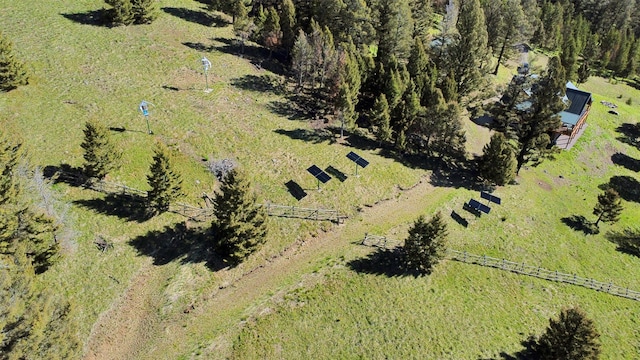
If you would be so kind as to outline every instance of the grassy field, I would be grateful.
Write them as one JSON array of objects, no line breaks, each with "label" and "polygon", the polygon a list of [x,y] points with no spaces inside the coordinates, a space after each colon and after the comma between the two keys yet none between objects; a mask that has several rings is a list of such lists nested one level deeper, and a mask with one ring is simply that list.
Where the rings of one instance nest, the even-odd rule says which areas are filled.
[{"label": "grassy field", "polygon": [[[186,0],[160,1],[161,17],[151,25],[109,28],[91,23],[105,3],[98,0],[44,2],[0,0],[0,21],[3,33],[13,40],[18,57],[25,59],[32,75],[31,85],[0,95],[0,125],[20,132],[36,166],[82,165],[82,127],[91,117],[120,130],[112,135],[125,151],[123,167],[107,179],[144,190],[154,142],[161,141],[172,146],[180,160],[188,203],[202,205],[201,193],[212,193],[218,184],[203,166],[203,159],[232,159],[248,171],[261,200],[279,204],[337,209],[351,217],[339,226],[272,218],[267,245],[240,267],[214,271],[194,253],[180,253],[170,262],[136,244],[153,242],[169,226],[185,219],[170,213],[139,223],[108,206],[101,194],[56,183],[61,199],[74,205],[71,211],[76,238],[58,265],[44,279],[74,301],[86,358],[267,358],[299,358],[300,353],[312,358],[473,358],[497,356],[502,351],[513,352],[528,333],[542,331],[548,318],[565,305],[580,304],[594,319],[603,336],[605,358],[637,358],[640,339],[637,329],[640,313],[635,302],[591,291],[458,263],[444,263],[428,278],[392,277],[355,271],[350,262],[365,257],[371,250],[355,245],[366,231],[401,239],[416,215],[456,209],[477,193],[454,186],[429,186],[427,170],[401,163],[356,136],[342,140],[329,132],[316,130],[323,121],[314,119],[289,101],[283,78],[272,62],[257,68],[251,60],[267,53],[250,45],[242,57],[232,42],[231,28],[203,11],[201,2]],[[568,227],[560,219],[574,215],[589,217],[600,186],[614,176],[631,176],[638,183],[638,173],[613,163],[612,155],[619,152],[640,160],[640,151],[618,140],[620,124],[636,122],[640,91],[594,77],[583,88],[594,93],[595,101],[586,133],[573,150],[561,154],[557,161],[522,171],[519,184],[496,190],[506,203],[464,229],[449,221],[452,248],[535,264],[640,290],[640,260],[621,253],[604,236],[604,232],[640,222],[640,199],[627,199],[622,220],[614,226],[602,225],[603,234],[587,236]],[[316,182],[304,169],[313,164],[325,168],[332,166],[348,176],[344,182],[335,178],[316,192]],[[468,122],[469,150],[478,154],[490,133]],[[372,163],[355,178],[353,164],[344,156],[353,149]],[[141,100],[151,101],[151,137],[137,108]],[[284,183],[296,181],[309,194],[299,202],[290,195]],[[211,59],[210,93],[205,93],[200,57]],[[98,234],[114,243],[114,249],[101,254],[92,243]],[[620,116],[610,115],[599,100],[617,103]],[[503,69],[499,75],[506,79],[512,69]]]}]

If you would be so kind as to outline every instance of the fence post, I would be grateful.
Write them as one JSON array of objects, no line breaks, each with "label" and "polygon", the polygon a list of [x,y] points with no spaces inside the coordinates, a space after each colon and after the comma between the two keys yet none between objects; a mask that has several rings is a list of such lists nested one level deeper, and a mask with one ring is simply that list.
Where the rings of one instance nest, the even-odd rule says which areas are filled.
[{"label": "fence post", "polygon": [[487,254],[483,255],[483,266],[486,266],[486,255]]},{"label": "fence post", "polygon": [[467,260],[467,253],[465,250],[463,260],[466,264]]},{"label": "fence post", "polygon": [[363,240],[362,241],[362,245],[365,245],[368,235],[367,231],[366,233],[365,231],[365,236]]}]

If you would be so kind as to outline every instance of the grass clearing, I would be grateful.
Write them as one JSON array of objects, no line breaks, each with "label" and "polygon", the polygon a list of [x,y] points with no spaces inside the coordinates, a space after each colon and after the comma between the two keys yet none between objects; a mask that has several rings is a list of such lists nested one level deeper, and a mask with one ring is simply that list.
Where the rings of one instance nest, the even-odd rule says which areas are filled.
[{"label": "grass clearing", "polygon": [[[104,7],[102,0],[64,0],[52,3],[0,0],[0,19],[5,35],[13,40],[18,57],[26,60],[32,75],[32,84],[0,95],[0,125],[19,130],[36,165],[82,164],[82,129],[86,120],[95,117],[109,126],[127,129],[112,135],[125,151],[123,168],[109,176],[109,180],[146,190],[146,177],[155,141],[167,142],[178,154],[188,202],[197,205],[203,192],[211,193],[217,186],[214,177],[203,168],[202,158],[231,158],[247,169],[262,200],[280,204],[337,209],[351,217],[344,226],[330,226],[287,219],[272,219],[267,246],[239,267],[212,272],[205,264],[178,259],[163,265],[153,265],[155,259],[141,254],[128,242],[185,219],[168,213],[145,222],[131,221],[84,206],[71,207],[78,235],[76,250],[68,254],[44,279],[75,302],[87,358],[191,358],[258,357],[287,358],[302,353],[324,358],[365,356],[471,358],[516,350],[523,333],[539,332],[562,305],[581,304],[602,332],[606,358],[628,358],[636,354],[639,336],[634,326],[638,316],[636,303],[587,290],[456,263],[445,263],[431,278],[389,278],[352,272],[346,264],[370,251],[354,245],[366,231],[402,239],[418,213],[449,212],[477,194],[461,188],[434,188],[425,183],[430,172],[407,166],[360,142],[349,143],[321,130],[292,107],[281,90],[282,76],[256,67],[248,59],[233,54],[231,27],[202,26],[197,16],[178,16],[174,14],[203,14],[202,3],[188,0],[160,1],[161,17],[151,25],[109,28],[72,21],[68,14],[86,14]],[[636,123],[637,107],[624,104],[627,98],[640,99],[638,90],[594,77],[580,88],[594,92],[595,100],[586,133],[573,150],[560,154],[558,161],[522,171],[520,185],[497,189],[505,203],[464,230],[451,222],[451,243],[454,248],[531,263],[640,289],[638,259],[620,253],[601,235],[587,237],[568,228],[560,219],[575,214],[589,218],[599,187],[612,176],[630,176],[638,180],[638,174],[612,163],[611,155],[617,151],[640,160],[640,151],[616,140],[616,130],[622,123]],[[313,163],[324,169],[331,165],[348,176],[344,183],[335,178],[317,191],[315,180],[304,170]],[[55,188],[68,202],[99,201],[104,195],[56,183]],[[639,223],[639,202],[625,201],[626,209],[619,225],[602,225],[603,230]],[[467,123],[470,151],[480,152],[490,133]],[[355,177],[353,164],[344,156],[353,149],[372,163]],[[142,99],[153,103],[150,120],[155,136],[147,136],[145,120],[136,108]],[[199,59],[205,54],[213,64],[209,79],[212,93],[205,93]],[[308,196],[297,202],[284,186],[291,179],[307,190]],[[92,242],[98,234],[115,244],[114,249],[102,254]],[[620,116],[610,115],[599,100],[617,103]],[[420,196],[402,191],[420,182]],[[270,298],[284,298],[295,302],[273,304]],[[295,286],[315,272],[315,281]],[[126,321],[116,315],[129,305]],[[183,312],[192,304],[196,307],[187,315]],[[242,329],[243,319],[251,324]],[[288,295],[288,288],[300,289]]]}]

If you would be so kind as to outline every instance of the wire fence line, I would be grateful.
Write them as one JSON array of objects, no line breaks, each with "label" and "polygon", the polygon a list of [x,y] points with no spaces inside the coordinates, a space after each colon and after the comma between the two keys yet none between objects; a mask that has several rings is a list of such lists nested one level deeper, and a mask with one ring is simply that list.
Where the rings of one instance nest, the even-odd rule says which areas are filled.
[{"label": "wire fence line", "polygon": [[[575,274],[569,274],[558,271],[549,270],[538,266],[534,266],[502,259],[495,258],[484,255],[478,255],[462,251],[447,249],[445,257],[446,259],[498,269],[539,278],[547,280],[571,284],[591,289],[634,300],[640,301],[640,292],[616,285],[611,282],[601,282],[594,279],[581,277]],[[386,249],[391,249],[400,246],[403,242],[382,236],[365,234],[362,245],[371,246]]]},{"label": "wire fence line", "polygon": [[[73,184],[78,184],[86,188],[96,191],[108,194],[114,194],[131,197],[131,200],[144,202],[147,197],[147,192],[121,184],[95,179],[89,179],[79,174],[75,174],[67,172],[59,171],[57,177]],[[338,210],[325,209],[305,208],[267,203],[263,205],[266,209],[269,216],[304,219],[318,221],[330,221],[338,224],[342,223],[346,216],[340,214]],[[188,218],[197,222],[205,222],[213,220],[214,214],[212,207],[198,207],[188,204],[180,202],[171,203],[168,211]]]}]

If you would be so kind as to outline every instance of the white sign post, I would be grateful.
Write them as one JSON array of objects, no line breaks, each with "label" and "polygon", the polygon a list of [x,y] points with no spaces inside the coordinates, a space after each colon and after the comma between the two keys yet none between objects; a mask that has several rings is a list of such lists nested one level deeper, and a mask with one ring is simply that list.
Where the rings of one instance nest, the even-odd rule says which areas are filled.
[{"label": "white sign post", "polygon": [[149,119],[149,105],[154,105],[144,100],[140,103],[139,108],[139,109],[145,118],[146,120],[148,130],[148,134],[152,134],[154,133],[150,130]]},{"label": "white sign post", "polygon": [[205,79],[205,92],[208,93],[212,91],[208,86],[208,72],[212,65],[210,61],[205,57],[203,56],[201,60],[204,71]]}]

